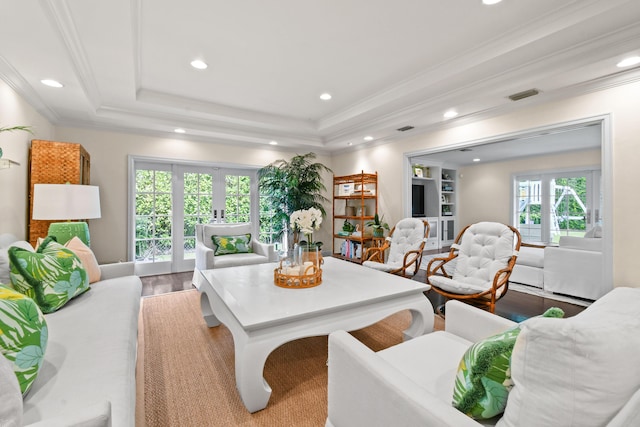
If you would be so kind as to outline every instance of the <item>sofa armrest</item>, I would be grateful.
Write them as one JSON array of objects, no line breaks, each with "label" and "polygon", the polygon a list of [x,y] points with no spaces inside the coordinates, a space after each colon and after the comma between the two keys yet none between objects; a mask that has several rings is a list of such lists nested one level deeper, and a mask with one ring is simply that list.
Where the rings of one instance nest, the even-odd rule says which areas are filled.
[{"label": "sofa armrest", "polygon": [[346,332],[337,331],[329,335],[328,390],[328,416],[326,425],[335,427],[354,426],[435,426],[478,427],[478,423],[427,391]]},{"label": "sofa armrest", "polygon": [[273,262],[278,261],[277,254],[275,250],[275,244],[270,244],[259,242],[258,240],[252,239],[252,248],[255,253],[264,256],[268,258],[269,262]]},{"label": "sofa armrest", "polygon": [[591,238],[571,236],[561,236],[559,240],[559,247],[561,248],[587,251],[602,252],[602,238]]},{"label": "sofa armrest", "polygon": [[100,280],[106,280],[121,277],[133,275],[135,274],[135,262],[121,262],[117,263],[106,264],[100,265],[100,272],[101,270]]},{"label": "sofa armrest", "polygon": [[207,247],[203,242],[196,242],[195,253],[195,268],[200,270],[204,270],[213,268],[214,264],[214,249]]},{"label": "sofa armrest", "polygon": [[111,405],[109,401],[105,401],[98,404],[94,404],[89,406],[65,415],[46,419],[27,425],[27,427],[111,427]]},{"label": "sofa armrest", "polygon": [[456,300],[451,300],[446,303],[445,314],[446,312],[445,331],[453,334],[472,342],[476,342],[487,337],[504,331],[516,325],[517,323],[502,317],[461,302]]}]

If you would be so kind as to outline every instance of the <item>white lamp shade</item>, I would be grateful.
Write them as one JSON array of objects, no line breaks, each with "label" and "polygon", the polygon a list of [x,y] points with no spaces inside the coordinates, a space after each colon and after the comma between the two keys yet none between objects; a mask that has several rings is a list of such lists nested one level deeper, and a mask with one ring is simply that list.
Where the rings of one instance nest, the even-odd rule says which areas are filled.
[{"label": "white lamp shade", "polygon": [[87,185],[59,184],[35,184],[33,195],[33,210],[32,217],[36,220],[74,220],[100,218],[101,214],[99,192],[99,187]]}]

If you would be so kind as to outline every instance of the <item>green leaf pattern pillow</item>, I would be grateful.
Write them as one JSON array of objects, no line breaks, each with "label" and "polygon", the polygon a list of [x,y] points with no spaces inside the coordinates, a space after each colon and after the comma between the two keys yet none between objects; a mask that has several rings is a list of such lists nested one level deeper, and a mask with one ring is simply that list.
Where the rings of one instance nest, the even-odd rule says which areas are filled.
[{"label": "green leaf pattern pillow", "polygon": [[73,298],[81,294],[89,289],[89,281],[88,276],[79,258],[70,250],[59,244],[53,238],[47,237],[35,253],[16,247],[9,248],[9,256],[11,268],[11,279],[14,289],[34,299],[44,313],[49,313],[57,310]]},{"label": "green leaf pattern pillow", "polygon": [[[513,386],[511,378],[510,364],[513,348],[521,329],[520,324],[513,328],[475,343],[466,351],[459,365],[455,381],[453,396],[453,404],[458,410],[475,419],[488,419],[504,412],[507,402],[508,394]],[[554,307],[547,310],[542,317],[564,317],[564,312],[560,309]]]},{"label": "green leaf pattern pillow", "polygon": [[27,393],[34,381],[42,364],[48,340],[48,330],[44,316],[38,306],[32,299],[5,286],[0,285],[0,351],[11,363],[18,380],[23,396]]},{"label": "green leaf pattern pillow", "polygon": [[242,235],[228,236],[219,236],[213,235],[212,239],[215,249],[214,256],[241,253],[252,253],[251,240],[251,233],[247,233]]}]

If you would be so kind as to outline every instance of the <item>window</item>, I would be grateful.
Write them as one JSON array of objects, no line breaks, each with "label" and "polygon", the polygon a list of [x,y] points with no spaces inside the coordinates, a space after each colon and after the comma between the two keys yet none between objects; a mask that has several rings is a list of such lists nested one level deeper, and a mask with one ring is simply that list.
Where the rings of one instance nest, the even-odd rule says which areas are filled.
[{"label": "window", "polygon": [[198,165],[178,164],[168,161],[132,160],[131,186],[132,190],[131,208],[132,216],[130,220],[132,233],[130,247],[135,261],[139,264],[136,271],[141,275],[160,274],[192,270],[194,266],[196,241],[196,225],[219,222],[231,223],[253,222],[257,236],[259,217],[256,171],[240,169],[225,169]]},{"label": "window", "polygon": [[536,243],[557,243],[562,235],[583,236],[585,231],[602,221],[600,215],[602,197],[600,193],[600,169],[595,169],[578,171],[559,171],[527,176],[516,176],[514,182],[515,206],[514,225],[521,233],[523,242]]}]

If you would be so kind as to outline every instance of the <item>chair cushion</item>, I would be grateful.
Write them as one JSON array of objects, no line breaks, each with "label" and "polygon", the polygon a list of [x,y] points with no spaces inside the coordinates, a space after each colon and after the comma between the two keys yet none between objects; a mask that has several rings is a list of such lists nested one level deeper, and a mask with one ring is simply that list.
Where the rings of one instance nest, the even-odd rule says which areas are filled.
[{"label": "chair cushion", "polygon": [[452,279],[457,283],[466,283],[473,287],[489,289],[497,271],[506,267],[511,257],[514,253],[513,240],[513,231],[504,224],[491,222],[480,222],[470,226],[464,233],[460,242],[456,266]]},{"label": "chair cushion", "polygon": [[[432,275],[429,279],[430,284],[445,291],[458,294],[466,294],[464,295],[474,294],[485,291],[491,288],[493,282],[488,282],[473,278],[467,278],[463,281],[456,280],[442,276]],[[502,289],[501,287],[498,291],[500,295]]]},{"label": "chair cushion", "polygon": [[390,237],[390,246],[387,263],[402,265],[404,261],[404,255],[409,251],[414,250],[418,250],[424,239],[425,227],[423,221],[416,218],[405,218],[398,222],[395,227],[393,233]]},{"label": "chair cushion", "polygon": [[[454,407],[474,419],[490,419],[503,412],[507,403],[508,394],[512,387],[510,364],[513,347],[520,332],[522,323],[505,331],[474,343],[465,353],[461,360],[456,377],[453,398]],[[559,308],[550,308],[541,316],[546,317],[564,317],[564,312]]]},{"label": "chair cushion", "polygon": [[515,426],[571,425],[575,426],[606,425],[621,409],[640,387],[640,364],[634,362],[640,352],[640,289],[619,287],[611,291],[578,315],[565,319],[535,318],[524,323],[512,354],[511,372],[514,386],[510,394],[504,415],[499,425],[504,427]]},{"label": "chair cushion", "polygon": [[243,253],[252,253],[251,236],[250,232],[245,234],[224,236],[226,235],[215,235],[211,237],[215,248],[215,256]]},{"label": "chair cushion", "polygon": [[[366,261],[361,265],[367,267],[381,271],[388,272],[402,268],[402,263],[381,263],[373,261]],[[406,268],[406,274],[412,275],[414,271],[415,264],[411,264],[410,266]]]},{"label": "chair cushion", "polygon": [[201,226],[203,231],[202,241],[208,248],[215,249],[212,238],[215,235],[219,236],[222,235],[239,235],[249,233],[251,233],[251,223],[239,223],[235,224],[211,224],[197,225],[197,227]]}]

